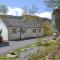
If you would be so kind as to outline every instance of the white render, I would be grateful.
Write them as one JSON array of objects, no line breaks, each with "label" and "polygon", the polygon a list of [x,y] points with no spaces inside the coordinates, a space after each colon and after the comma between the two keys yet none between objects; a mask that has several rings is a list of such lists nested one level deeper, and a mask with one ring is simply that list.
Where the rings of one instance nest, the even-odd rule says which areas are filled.
[{"label": "white render", "polygon": [[2,34],[1,35],[3,38],[3,42],[8,42],[8,31],[7,26],[2,22],[4,21],[0,20],[0,30],[2,30]]},{"label": "white render", "polygon": [[[37,28],[27,28],[25,33],[21,33],[21,38],[29,38],[34,37],[39,37],[44,35],[43,31],[43,27],[42,29],[40,28],[38,28],[42,30],[41,31],[40,33],[39,30],[37,34],[37,32],[35,33],[31,31],[34,29],[38,30],[37,29]],[[8,32],[9,30],[8,35],[10,40],[19,39],[20,39],[20,36],[19,27],[17,27],[17,33],[15,34],[12,33],[12,28],[16,28],[14,27],[9,27],[9,28]],[[37,36],[37,35],[38,35],[39,36]]]}]

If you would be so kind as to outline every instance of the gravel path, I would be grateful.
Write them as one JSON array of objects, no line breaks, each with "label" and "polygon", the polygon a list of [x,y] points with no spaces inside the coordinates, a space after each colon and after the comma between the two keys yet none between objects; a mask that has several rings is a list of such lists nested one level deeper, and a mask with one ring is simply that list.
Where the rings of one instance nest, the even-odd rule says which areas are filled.
[{"label": "gravel path", "polygon": [[18,41],[9,41],[9,46],[1,47],[0,48],[0,55],[4,55],[4,54],[8,53],[14,49],[22,47],[33,43],[37,40],[35,39],[30,39],[30,40]]}]

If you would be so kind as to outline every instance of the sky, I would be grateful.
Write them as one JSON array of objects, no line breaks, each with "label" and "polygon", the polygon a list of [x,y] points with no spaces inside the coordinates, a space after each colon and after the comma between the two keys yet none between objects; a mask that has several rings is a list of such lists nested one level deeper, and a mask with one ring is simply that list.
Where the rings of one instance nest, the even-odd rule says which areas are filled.
[{"label": "sky", "polygon": [[34,5],[38,8],[38,12],[35,14],[38,16],[44,17],[44,16],[48,17],[48,15],[50,19],[51,17],[51,11],[48,11],[46,5],[44,4],[44,0],[0,0],[0,4],[5,4],[8,8],[9,12],[8,10],[8,15],[22,15],[23,9],[25,7],[29,8],[27,9],[31,8],[32,5]]}]

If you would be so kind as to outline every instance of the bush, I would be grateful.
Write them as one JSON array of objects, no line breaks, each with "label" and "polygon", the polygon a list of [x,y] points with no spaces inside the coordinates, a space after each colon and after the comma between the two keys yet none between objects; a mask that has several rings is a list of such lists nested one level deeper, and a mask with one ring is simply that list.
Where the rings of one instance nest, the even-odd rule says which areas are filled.
[{"label": "bush", "polygon": [[45,55],[38,53],[33,53],[35,54],[30,54],[28,58],[28,60],[44,60],[45,59]]},{"label": "bush", "polygon": [[46,40],[44,44],[44,46],[49,46],[53,44],[55,42]]},{"label": "bush", "polygon": [[53,31],[51,23],[47,22],[44,22],[43,26],[44,28],[44,34],[45,36],[50,35],[54,34],[53,33]]},{"label": "bush", "polygon": [[57,43],[60,48],[60,35],[57,39]]},{"label": "bush", "polygon": [[35,43],[36,46],[43,46],[43,43],[41,39],[38,39]]},{"label": "bush", "polygon": [[11,52],[11,55],[15,55],[15,52]]}]

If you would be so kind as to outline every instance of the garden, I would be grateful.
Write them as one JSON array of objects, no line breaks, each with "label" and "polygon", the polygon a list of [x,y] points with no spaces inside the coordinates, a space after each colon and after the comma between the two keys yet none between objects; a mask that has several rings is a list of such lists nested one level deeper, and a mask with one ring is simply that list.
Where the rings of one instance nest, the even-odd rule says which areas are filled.
[{"label": "garden", "polygon": [[0,59],[3,60],[60,60],[60,36],[55,40],[41,40],[39,37],[36,41],[36,42],[30,45],[20,48],[17,49],[12,51],[9,53],[3,56],[0,56]]}]

